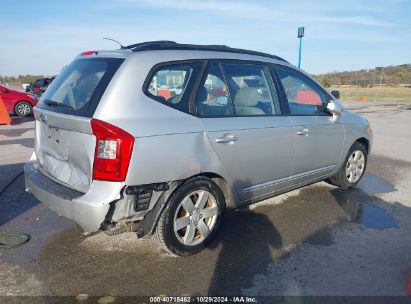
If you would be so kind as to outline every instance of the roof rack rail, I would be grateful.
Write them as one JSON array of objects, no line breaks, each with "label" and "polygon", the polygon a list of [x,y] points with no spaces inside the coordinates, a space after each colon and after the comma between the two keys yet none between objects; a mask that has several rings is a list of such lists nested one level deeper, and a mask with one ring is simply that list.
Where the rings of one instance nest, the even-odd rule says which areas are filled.
[{"label": "roof rack rail", "polygon": [[211,51],[224,52],[244,54],[253,55],[271,58],[287,62],[286,60],[278,56],[256,51],[249,50],[236,48],[232,48],[228,46],[224,45],[205,45],[185,44],[181,44],[174,41],[161,40],[159,41],[151,41],[134,44],[125,47],[125,49],[129,49],[134,52],[154,50],[188,50]]},{"label": "roof rack rail", "polygon": [[133,44],[129,45],[124,47],[124,49],[130,49],[134,51],[138,51],[142,48],[145,48],[150,46],[163,45],[173,44],[174,45],[178,43],[174,41],[164,40],[159,40],[157,41],[149,41]]}]

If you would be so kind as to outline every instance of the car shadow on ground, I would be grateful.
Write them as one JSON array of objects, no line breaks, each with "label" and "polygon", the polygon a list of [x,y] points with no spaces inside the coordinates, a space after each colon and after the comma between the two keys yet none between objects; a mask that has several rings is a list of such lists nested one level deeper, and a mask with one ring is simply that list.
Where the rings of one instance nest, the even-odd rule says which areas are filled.
[{"label": "car shadow on ground", "polygon": [[26,122],[33,121],[34,121],[34,116],[22,117],[12,115],[10,116],[11,120],[11,125],[18,125]]},{"label": "car shadow on ground", "polygon": [[28,194],[25,189],[23,170],[24,163],[17,163],[19,164],[4,165],[0,165],[0,171],[2,175],[0,185],[0,227],[38,204],[39,202]]},{"label": "car shadow on ground", "polygon": [[18,137],[29,131],[31,131],[34,129],[32,128],[17,128],[19,129],[13,128],[4,128],[4,126],[0,126],[0,136],[13,137]]},{"label": "car shadow on ground", "polygon": [[[6,140],[1,141],[1,144],[4,145],[12,145],[16,144],[21,145],[28,148],[33,148],[34,144],[34,138],[18,138],[20,139]],[[0,133],[1,135],[1,131]],[[0,169],[1,171],[1,167]]]},{"label": "car shadow on ground", "polygon": [[261,273],[265,271],[267,264],[273,260],[272,251],[281,249],[282,245],[282,238],[280,233],[266,215],[246,210],[239,210],[230,215],[225,217],[223,226],[215,240],[209,246],[210,251],[220,246],[220,250],[208,291],[208,295],[240,295],[243,288],[247,287],[252,280],[255,273]]},{"label": "car shadow on ground", "polygon": [[[26,117],[10,116],[11,120],[11,126],[4,125],[0,125],[0,136],[13,137],[19,137],[23,135],[25,133],[29,131],[33,131],[35,129],[32,127],[27,127],[29,128],[21,127],[17,127],[20,125],[25,123],[34,121],[34,116]],[[0,144],[4,145],[3,142]]]}]

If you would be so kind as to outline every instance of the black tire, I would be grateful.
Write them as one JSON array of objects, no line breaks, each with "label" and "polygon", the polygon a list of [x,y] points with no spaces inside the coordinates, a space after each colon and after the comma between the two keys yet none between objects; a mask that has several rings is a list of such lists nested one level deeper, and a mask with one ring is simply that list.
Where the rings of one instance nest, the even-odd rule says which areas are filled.
[{"label": "black tire", "polygon": [[[355,188],[363,176],[365,172],[367,166],[368,158],[368,154],[367,149],[364,144],[363,144],[359,142],[355,142],[350,149],[346,157],[342,166],[335,176],[329,178],[328,182],[332,184],[333,185],[343,188]],[[361,151],[364,156],[364,167],[361,174],[358,179],[354,182],[350,182],[347,177],[346,170],[349,159],[353,154],[353,153],[357,151]]]},{"label": "black tire", "polygon": [[15,106],[14,110],[16,115],[20,116],[21,117],[26,117],[30,115],[32,115],[33,111],[32,108],[33,108],[31,104],[29,102],[23,101],[19,101]]},{"label": "black tire", "polygon": [[[172,255],[179,256],[187,256],[198,252],[204,249],[208,243],[215,235],[219,227],[225,204],[224,196],[220,188],[212,181],[205,177],[196,177],[187,181],[178,188],[172,195],[168,201],[166,206],[161,215],[157,225],[155,233],[156,239],[161,248]],[[213,196],[213,208],[217,208],[217,215],[213,220],[212,228],[209,230],[209,234],[201,241],[202,236],[199,229],[197,231],[197,223],[202,220],[202,224],[207,223],[207,219],[205,218],[201,219],[196,223],[195,234],[200,236],[200,243],[198,244],[187,246],[175,235],[181,232],[174,232],[174,222],[178,212],[185,211],[180,204],[182,203],[183,199],[190,195],[192,192],[205,190]],[[192,218],[191,214],[185,214],[184,220],[188,217],[191,224]],[[181,230],[188,229],[189,229],[188,225],[187,227]],[[190,198],[191,202],[194,204],[191,197]],[[210,204],[208,199],[206,204]],[[185,234],[189,232],[185,230]]]}]

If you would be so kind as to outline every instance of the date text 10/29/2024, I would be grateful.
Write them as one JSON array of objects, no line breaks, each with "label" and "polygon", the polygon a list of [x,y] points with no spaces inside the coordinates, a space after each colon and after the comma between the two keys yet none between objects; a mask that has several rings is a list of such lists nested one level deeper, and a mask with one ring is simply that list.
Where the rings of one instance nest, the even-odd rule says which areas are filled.
[{"label": "date text 10/29/2024", "polygon": [[153,297],[150,297],[150,303],[257,303],[257,299],[255,297],[241,296],[228,297],[222,296],[223,297],[201,296],[192,296],[194,297],[188,296],[157,296]]}]

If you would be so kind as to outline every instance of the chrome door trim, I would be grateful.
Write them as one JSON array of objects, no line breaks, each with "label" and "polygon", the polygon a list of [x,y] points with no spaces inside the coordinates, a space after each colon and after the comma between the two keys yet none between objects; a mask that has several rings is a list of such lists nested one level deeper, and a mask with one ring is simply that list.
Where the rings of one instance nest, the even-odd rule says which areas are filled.
[{"label": "chrome door trim", "polygon": [[310,176],[311,175],[316,175],[323,172],[327,171],[331,171],[335,169],[336,167],[336,165],[330,165],[328,166],[301,173],[300,174],[292,175],[290,178],[291,181],[294,180]]},{"label": "chrome door trim", "polygon": [[250,187],[244,188],[243,189],[244,192],[250,192],[272,186],[279,184],[283,182],[288,182],[290,179],[290,177],[287,177],[279,179],[272,181],[270,181],[255,185]]},{"label": "chrome door trim", "polygon": [[328,171],[332,171],[337,166],[333,165],[332,165],[325,167],[298,174],[283,178],[272,181],[270,181],[255,185],[250,187],[244,188],[243,189],[244,192],[250,192],[264,188],[276,185],[284,182],[291,181],[302,178],[307,177]]}]

